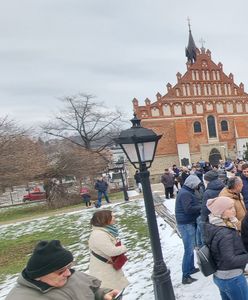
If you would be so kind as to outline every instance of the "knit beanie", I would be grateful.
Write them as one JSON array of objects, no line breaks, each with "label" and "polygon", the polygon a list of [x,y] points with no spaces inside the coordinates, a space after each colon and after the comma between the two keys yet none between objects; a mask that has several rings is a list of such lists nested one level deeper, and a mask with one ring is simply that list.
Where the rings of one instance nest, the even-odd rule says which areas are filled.
[{"label": "knit beanie", "polygon": [[228,161],[226,162],[225,163],[225,170],[227,171],[231,171],[234,167],[234,166],[233,162],[229,161]]},{"label": "knit beanie", "polygon": [[28,262],[25,270],[26,274],[29,278],[34,279],[46,275],[62,268],[67,265],[73,261],[73,256],[71,252],[62,247],[59,240],[53,240],[49,241],[40,241],[36,246]]},{"label": "knit beanie", "polygon": [[217,171],[211,170],[207,172],[206,172],[204,176],[204,180],[208,181],[208,182],[212,181],[219,178],[217,177],[219,176]]},{"label": "knit beanie", "polygon": [[228,197],[221,196],[219,197],[215,197],[217,198],[207,200],[207,204],[206,205],[207,207],[213,215],[217,216],[221,216],[224,212],[224,211],[228,209],[234,204],[234,200]]}]

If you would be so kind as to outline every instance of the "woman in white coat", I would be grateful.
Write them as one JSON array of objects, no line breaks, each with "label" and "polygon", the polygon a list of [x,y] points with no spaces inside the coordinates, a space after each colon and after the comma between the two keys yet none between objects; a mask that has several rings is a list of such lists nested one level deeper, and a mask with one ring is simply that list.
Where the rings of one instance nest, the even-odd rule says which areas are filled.
[{"label": "woman in white coat", "polygon": [[129,283],[121,269],[115,270],[111,262],[111,257],[119,255],[128,251],[124,245],[116,246],[116,244],[119,240],[118,239],[118,230],[115,225],[115,218],[111,210],[101,210],[96,212],[95,212],[91,220],[92,230],[89,240],[89,246],[91,253],[90,259],[89,274],[96,277],[102,281],[101,285],[106,287],[120,290],[126,287]]}]

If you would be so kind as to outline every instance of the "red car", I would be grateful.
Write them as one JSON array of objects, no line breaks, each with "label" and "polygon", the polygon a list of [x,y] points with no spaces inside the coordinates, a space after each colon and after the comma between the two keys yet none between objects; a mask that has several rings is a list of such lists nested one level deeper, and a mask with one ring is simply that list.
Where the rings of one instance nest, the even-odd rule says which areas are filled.
[{"label": "red car", "polygon": [[29,191],[31,192],[27,192],[29,193],[23,196],[23,202],[28,201],[43,200],[47,199],[46,198],[46,196],[45,192],[39,192]]}]

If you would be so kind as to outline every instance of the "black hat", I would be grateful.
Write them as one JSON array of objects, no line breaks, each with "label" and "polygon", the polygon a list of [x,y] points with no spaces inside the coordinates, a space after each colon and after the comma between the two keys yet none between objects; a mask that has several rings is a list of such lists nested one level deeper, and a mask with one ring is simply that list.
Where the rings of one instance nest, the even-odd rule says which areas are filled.
[{"label": "black hat", "polygon": [[218,178],[218,172],[213,170],[209,170],[211,171],[206,172],[204,176],[204,180],[208,181],[209,182],[214,180]]},{"label": "black hat", "polygon": [[29,278],[34,279],[46,275],[62,268],[67,265],[73,261],[73,256],[71,252],[62,247],[59,240],[53,240],[49,241],[40,241],[36,246],[27,264],[25,271],[26,274]]}]

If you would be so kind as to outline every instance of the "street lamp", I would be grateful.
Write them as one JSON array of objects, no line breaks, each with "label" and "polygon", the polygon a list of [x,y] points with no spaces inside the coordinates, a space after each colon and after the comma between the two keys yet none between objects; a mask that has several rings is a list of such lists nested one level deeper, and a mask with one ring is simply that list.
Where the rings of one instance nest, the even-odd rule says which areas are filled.
[{"label": "street lamp", "polygon": [[140,174],[143,191],[147,219],[152,250],[153,255],[154,265],[152,277],[154,286],[155,300],[174,300],[175,298],[170,276],[170,272],[167,268],[163,258],[161,247],[159,234],[154,206],[153,199],[149,177],[149,171],[147,170],[151,165],[154,159],[155,154],[158,142],[162,135],[158,135],[152,130],[141,127],[139,120],[134,113],[134,118],[131,120],[132,124],[131,128],[121,132],[118,138],[115,139],[115,142],[120,145],[130,162],[135,168],[140,170]]}]

